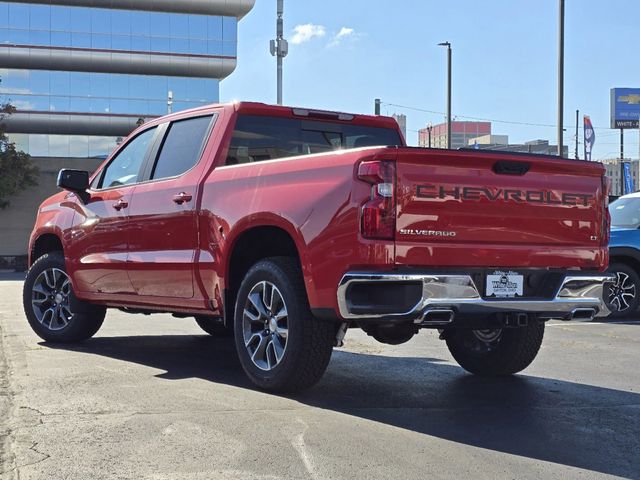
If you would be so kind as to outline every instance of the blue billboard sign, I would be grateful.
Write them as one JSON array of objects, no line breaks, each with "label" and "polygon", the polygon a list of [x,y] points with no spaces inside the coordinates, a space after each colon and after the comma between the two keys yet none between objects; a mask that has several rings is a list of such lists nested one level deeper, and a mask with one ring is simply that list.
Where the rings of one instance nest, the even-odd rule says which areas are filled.
[{"label": "blue billboard sign", "polygon": [[640,110],[640,88],[611,88],[611,128],[619,129],[634,128],[639,128]]}]

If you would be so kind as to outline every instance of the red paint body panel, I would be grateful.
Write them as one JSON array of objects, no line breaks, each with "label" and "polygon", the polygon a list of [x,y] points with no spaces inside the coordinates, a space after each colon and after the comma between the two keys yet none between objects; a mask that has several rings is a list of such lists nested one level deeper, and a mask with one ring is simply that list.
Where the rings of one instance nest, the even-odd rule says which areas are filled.
[{"label": "red paint body panel", "polygon": [[[243,103],[208,107],[154,120],[151,125],[205,113],[217,113],[218,118],[197,166],[180,177],[93,193],[87,205],[71,194],[61,193],[43,203],[32,237],[32,244],[41,234],[55,233],[62,241],[73,286],[80,298],[112,306],[125,306],[176,312],[222,314],[231,254],[241,234],[254,227],[271,226],[281,228],[292,238],[298,251],[311,308],[337,308],[336,288],[343,274],[351,270],[389,270],[407,267],[438,268],[492,267],[496,266],[604,270],[609,260],[603,231],[605,206],[602,188],[603,167],[599,164],[517,155],[494,155],[476,152],[374,147],[237,165],[224,166],[237,114],[293,117],[292,108]],[[374,160],[396,161],[395,199],[397,219],[395,240],[367,240],[360,235],[361,207],[371,196],[372,186],[356,178],[359,163]],[[552,201],[567,193],[587,196],[586,205],[539,204],[492,198],[502,189],[549,192]],[[429,198],[418,196],[418,187],[428,185],[446,189],[469,187],[470,198]],[[531,169],[523,176],[498,175],[491,169],[497,160],[531,163]],[[357,116],[343,123],[399,129],[395,121],[387,117]],[[176,205],[171,197],[181,192],[192,194],[191,202]],[[125,198],[130,208],[118,213],[111,207],[115,201]],[[424,235],[424,231],[456,232],[454,237]]]},{"label": "red paint body panel", "polygon": [[[400,149],[397,160],[398,202],[396,248],[397,264],[415,266],[481,267],[494,266],[517,267],[602,269],[606,262],[607,250],[602,232],[604,196],[602,180],[603,170],[601,164],[593,163],[486,153],[441,151],[416,149]],[[511,161],[528,163],[531,167],[524,176],[496,174],[492,168],[496,161]],[[448,232],[456,236],[427,236],[407,232]],[[530,201],[518,200],[528,194]],[[559,204],[563,199],[572,204]]]},{"label": "red paint body panel", "polygon": [[86,203],[76,200],[76,210],[71,231],[72,241],[66,245],[65,252],[68,268],[72,275],[74,289],[79,297],[85,292],[90,293],[117,294],[133,293],[133,288],[126,267],[126,263],[131,232],[131,226],[128,222],[126,209],[117,210],[113,207],[120,201],[130,203],[135,186],[125,187],[91,193]]}]

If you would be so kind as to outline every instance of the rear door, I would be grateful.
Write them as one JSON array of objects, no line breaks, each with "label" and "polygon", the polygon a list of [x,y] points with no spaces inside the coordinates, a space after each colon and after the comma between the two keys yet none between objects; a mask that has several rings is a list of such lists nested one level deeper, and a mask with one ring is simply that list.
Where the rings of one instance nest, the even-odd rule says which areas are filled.
[{"label": "rear door", "polygon": [[197,205],[198,183],[205,167],[209,166],[209,162],[201,161],[205,145],[215,120],[215,115],[208,114],[170,122],[162,126],[163,138],[159,141],[147,167],[146,181],[137,187],[129,208],[132,236],[129,244],[128,267],[131,280],[136,293],[143,296],[191,299],[194,295],[194,267],[198,241]]},{"label": "rear door", "polygon": [[606,260],[604,226],[603,166],[594,162],[570,161],[543,157],[448,151],[436,152],[419,149],[399,149],[397,163],[397,187],[396,262],[402,265],[449,267],[488,267],[601,268]]}]

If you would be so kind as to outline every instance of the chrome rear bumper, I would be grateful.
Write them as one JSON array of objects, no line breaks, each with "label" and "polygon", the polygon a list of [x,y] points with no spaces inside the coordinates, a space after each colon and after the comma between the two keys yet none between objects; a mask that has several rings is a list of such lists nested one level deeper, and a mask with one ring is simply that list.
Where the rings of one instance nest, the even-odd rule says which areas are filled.
[{"label": "chrome rear bumper", "polygon": [[[467,312],[473,312],[477,314],[518,313],[536,314],[537,318],[545,319],[556,318],[568,320],[608,316],[610,312],[603,301],[603,290],[606,283],[613,281],[613,277],[606,274],[598,275],[567,275],[552,299],[491,299],[483,298],[470,275],[444,274],[358,272],[350,272],[345,274],[339,284],[337,294],[340,313],[344,319],[361,320],[410,320],[416,323],[434,325],[451,323],[457,314],[463,315]],[[410,308],[404,311],[382,312],[368,311],[364,312],[362,306],[354,306],[349,297],[349,288],[355,284],[377,284],[381,282],[388,283],[417,283],[421,285],[421,298]]]}]

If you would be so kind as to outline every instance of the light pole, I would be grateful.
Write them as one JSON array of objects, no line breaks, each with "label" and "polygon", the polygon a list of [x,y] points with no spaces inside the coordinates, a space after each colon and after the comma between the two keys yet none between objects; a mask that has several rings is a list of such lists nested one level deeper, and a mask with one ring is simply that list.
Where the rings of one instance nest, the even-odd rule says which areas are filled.
[{"label": "light pole", "polygon": [[431,122],[427,125],[428,139],[428,148],[431,148],[432,144],[431,139],[432,130],[433,126]]},{"label": "light pole", "polygon": [[283,0],[277,0],[277,18],[276,39],[270,41],[270,51],[272,56],[276,56],[277,60],[277,101],[278,105],[282,105],[283,101],[283,59],[288,55],[288,42],[284,39],[283,14]]},{"label": "light pole", "polygon": [[451,110],[451,101],[452,63],[452,51],[450,42],[443,42],[438,44],[438,46],[443,46],[447,48],[447,115],[447,148],[451,150],[451,123],[452,119]]},{"label": "light pole", "polygon": [[558,93],[557,130],[558,156],[563,157],[564,152],[563,147],[563,114],[564,80],[564,27],[565,5],[565,0],[559,0],[559,27],[558,50]]}]

